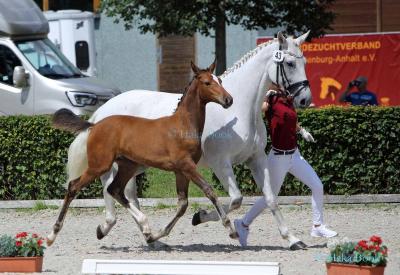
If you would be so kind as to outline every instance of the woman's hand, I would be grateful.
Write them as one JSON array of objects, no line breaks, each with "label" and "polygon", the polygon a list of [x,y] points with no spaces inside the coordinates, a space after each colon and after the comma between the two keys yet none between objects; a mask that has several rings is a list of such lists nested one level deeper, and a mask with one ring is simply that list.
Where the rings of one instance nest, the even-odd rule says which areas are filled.
[{"label": "woman's hand", "polygon": [[268,90],[266,93],[265,100],[268,100],[270,96],[276,95],[278,93],[274,90]]},{"label": "woman's hand", "polygon": [[303,128],[301,126],[299,132],[302,135],[303,139],[307,141],[308,142],[314,142],[315,144],[315,141],[313,137],[310,132],[309,132]]}]

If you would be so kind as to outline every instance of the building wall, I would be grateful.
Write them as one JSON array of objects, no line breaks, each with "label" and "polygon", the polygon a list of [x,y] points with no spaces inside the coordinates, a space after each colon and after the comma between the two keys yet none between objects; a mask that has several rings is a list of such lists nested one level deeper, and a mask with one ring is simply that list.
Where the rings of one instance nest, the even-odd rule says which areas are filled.
[{"label": "building wall", "polygon": [[158,42],[158,90],[176,93],[182,93],[184,89],[188,84],[192,78],[191,61],[195,61],[195,36],[188,37],[188,36],[170,35],[166,37],[159,37]]},{"label": "building wall", "polygon": [[97,54],[98,77],[106,81],[114,84],[122,90],[140,89],[157,90],[157,60],[156,39],[155,35],[149,34],[142,34],[136,29],[132,29],[128,31],[124,29],[123,24],[117,24],[113,23],[113,19],[102,15],[96,19],[95,39]]},{"label": "building wall", "polygon": [[381,19],[382,27],[382,31],[400,31],[400,1],[398,0],[384,0],[382,3],[382,8],[381,6],[382,14]]},{"label": "building wall", "polygon": [[[230,25],[231,26],[227,26],[227,41],[226,39],[227,45],[226,53],[227,55],[227,69],[231,66],[237,61],[246,53],[256,47],[256,38],[259,32],[255,31],[247,31],[242,28],[243,27]],[[196,39],[196,61],[200,67],[205,67],[209,65],[213,62],[215,53],[215,47],[213,38],[207,37],[197,34]]]},{"label": "building wall", "polygon": [[400,31],[400,0],[336,0],[331,10],[336,13],[337,17],[333,25],[333,31],[330,33],[357,33],[380,32]]},{"label": "building wall", "polygon": [[[96,21],[95,39],[97,54],[98,77],[106,81],[114,84],[123,90],[141,89],[158,90],[158,79],[157,40],[155,35],[151,34],[142,34],[136,29],[126,31],[122,24],[114,24],[112,18],[101,15]],[[239,26],[227,26],[227,66],[230,67],[246,53],[256,46],[257,31],[245,31]],[[214,59],[215,46],[213,38],[203,36],[196,33],[195,55],[194,59],[200,67],[205,67],[211,64]]]}]

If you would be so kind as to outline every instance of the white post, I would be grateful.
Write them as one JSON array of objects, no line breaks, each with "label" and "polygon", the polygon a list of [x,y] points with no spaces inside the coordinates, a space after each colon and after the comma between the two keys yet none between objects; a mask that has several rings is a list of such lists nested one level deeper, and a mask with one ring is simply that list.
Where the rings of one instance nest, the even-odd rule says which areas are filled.
[{"label": "white post", "polygon": [[111,260],[89,259],[84,259],[82,267],[82,274],[144,274],[175,275],[242,275],[246,274],[257,275],[280,275],[280,265],[276,262],[232,262],[224,261],[220,262],[214,261],[176,261],[154,260]]}]

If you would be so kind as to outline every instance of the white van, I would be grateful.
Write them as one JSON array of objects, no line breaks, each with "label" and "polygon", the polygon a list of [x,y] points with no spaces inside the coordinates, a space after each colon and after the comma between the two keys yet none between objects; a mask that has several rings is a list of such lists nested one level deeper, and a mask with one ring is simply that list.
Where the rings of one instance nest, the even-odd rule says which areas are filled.
[{"label": "white van", "polygon": [[60,10],[58,11],[45,11],[44,14],[49,23],[49,30],[48,37],[67,58],[86,75],[91,76],[97,76],[95,40],[94,33],[94,15],[92,12],[76,10]]},{"label": "white van", "polygon": [[67,108],[78,114],[89,114],[93,112],[102,104],[121,92],[118,88],[102,83],[94,77],[86,77],[73,65],[47,37],[49,30],[49,24],[41,11],[32,0],[16,1],[0,0],[0,115],[9,115],[24,114],[28,115],[52,113],[61,108]]}]

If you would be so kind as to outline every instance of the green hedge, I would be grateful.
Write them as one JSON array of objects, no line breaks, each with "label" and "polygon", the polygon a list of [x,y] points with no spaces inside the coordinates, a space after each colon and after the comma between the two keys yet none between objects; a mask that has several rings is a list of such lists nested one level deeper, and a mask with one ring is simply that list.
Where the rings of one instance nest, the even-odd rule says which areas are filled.
[{"label": "green hedge", "polygon": [[[329,194],[390,193],[400,193],[400,107],[384,108],[380,107],[348,108],[333,107],[320,109],[310,109],[299,112],[299,122],[312,133],[317,143],[306,143],[300,138],[300,151],[314,168],[324,184],[325,191]],[[0,117],[0,200],[21,199],[49,199],[62,198],[64,194],[65,170],[65,164],[67,160],[67,148],[73,139],[73,135],[51,128],[49,124],[49,117],[45,116],[27,117],[23,115],[13,117]],[[234,168],[241,188],[245,194],[253,194],[258,192],[248,170],[243,166],[238,166]],[[308,188],[299,182],[288,176],[282,188],[281,194],[286,195],[310,194]],[[100,182],[83,189],[79,197],[84,198],[102,197]],[[139,183],[143,188],[138,189],[139,193],[148,185],[144,176]]]},{"label": "green hedge", "polygon": [[[33,117],[23,116],[11,116],[9,117],[0,117],[0,200],[27,199],[38,199],[36,200],[63,198],[65,193],[64,184],[66,179],[65,166],[67,159],[67,150],[74,137],[73,135],[50,127],[50,121],[48,116],[37,116]],[[100,181],[95,184],[91,184],[88,188],[84,188],[78,196],[80,198],[93,198],[102,196],[102,187]],[[141,183],[146,181],[143,178]]]},{"label": "green hedge", "polygon": [[[299,136],[300,152],[315,170],[320,177],[324,185],[324,189],[327,194],[342,195],[368,193],[373,194],[400,193],[400,107],[330,107],[326,108],[303,110],[299,112],[299,121],[301,125],[310,131],[316,140],[316,143],[307,143]],[[253,181],[249,170],[243,165],[235,166],[235,174],[237,175],[240,188],[250,194],[259,193]],[[304,185],[291,176],[287,176],[281,190],[281,195],[303,195],[310,194],[310,190]],[[265,151],[269,152],[270,142]]]}]

